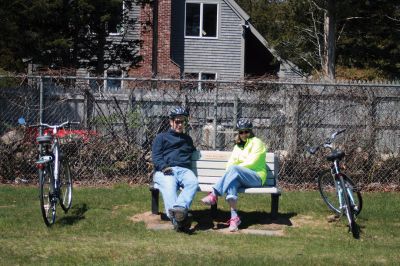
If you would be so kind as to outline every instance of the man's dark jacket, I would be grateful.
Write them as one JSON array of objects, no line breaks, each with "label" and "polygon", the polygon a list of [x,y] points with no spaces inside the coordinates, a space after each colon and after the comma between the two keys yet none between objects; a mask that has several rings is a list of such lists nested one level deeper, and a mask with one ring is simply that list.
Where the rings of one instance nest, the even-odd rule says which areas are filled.
[{"label": "man's dark jacket", "polygon": [[167,167],[179,166],[191,169],[191,158],[192,154],[195,149],[192,138],[188,135],[183,133],[178,133],[172,129],[170,129],[166,132],[164,132],[157,135],[153,143],[152,150],[152,158],[154,166],[156,171],[160,171]]}]

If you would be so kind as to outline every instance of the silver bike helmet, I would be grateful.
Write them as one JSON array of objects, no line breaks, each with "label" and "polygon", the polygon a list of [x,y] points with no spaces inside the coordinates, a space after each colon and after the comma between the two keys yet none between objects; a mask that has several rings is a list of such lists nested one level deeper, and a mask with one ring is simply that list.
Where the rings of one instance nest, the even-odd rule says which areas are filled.
[{"label": "silver bike helmet", "polygon": [[171,111],[168,118],[173,119],[178,116],[183,116],[188,117],[189,115],[189,113],[185,108],[181,107],[177,107],[172,110]]},{"label": "silver bike helmet", "polygon": [[238,120],[240,121],[238,121],[236,126],[238,130],[247,129],[252,129],[253,127],[252,122],[250,120],[246,119],[242,119],[244,118],[240,119]]}]

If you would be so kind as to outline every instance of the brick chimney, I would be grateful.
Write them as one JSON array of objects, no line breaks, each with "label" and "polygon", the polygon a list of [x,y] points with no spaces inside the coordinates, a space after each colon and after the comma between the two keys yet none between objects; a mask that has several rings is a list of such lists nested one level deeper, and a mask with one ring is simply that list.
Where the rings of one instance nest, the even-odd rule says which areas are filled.
[{"label": "brick chimney", "polygon": [[140,77],[149,78],[153,77],[158,78],[180,78],[180,69],[178,65],[171,60],[171,0],[154,0],[141,6],[139,21],[140,33],[140,40],[142,40],[142,45],[139,52],[143,59],[137,67],[130,69],[129,75],[135,77]]}]

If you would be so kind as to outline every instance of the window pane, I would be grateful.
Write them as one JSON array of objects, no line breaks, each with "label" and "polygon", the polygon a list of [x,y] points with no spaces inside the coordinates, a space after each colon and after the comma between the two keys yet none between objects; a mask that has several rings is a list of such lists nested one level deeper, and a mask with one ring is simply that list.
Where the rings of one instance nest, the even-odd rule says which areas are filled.
[{"label": "window pane", "polygon": [[[184,84],[184,88],[190,90],[197,90],[199,86],[198,82],[191,81],[189,82],[185,82]],[[184,73],[184,79],[189,80],[198,80],[199,76],[199,73]]]},{"label": "window pane", "polygon": [[203,7],[203,27],[202,36],[207,37],[216,37],[217,35],[217,5],[215,4],[204,4]]},{"label": "window pane", "polygon": [[199,75],[199,73],[184,73],[184,78],[186,79],[190,79],[190,80],[194,79],[197,80]]},{"label": "window pane", "polygon": [[196,3],[187,3],[186,6],[186,36],[200,36],[200,4]]},{"label": "window pane", "polygon": [[214,73],[202,73],[201,78],[201,80],[215,80],[216,76],[216,74]]},{"label": "window pane", "polygon": [[[117,90],[121,89],[121,80],[119,80],[107,79],[107,89],[110,90]],[[122,76],[122,71],[118,70],[115,71],[111,70],[112,71],[107,71],[107,78],[121,78]]]},{"label": "window pane", "polygon": [[116,1],[112,7],[111,6],[110,18],[108,22],[108,32],[111,33],[120,33],[122,28],[123,12],[123,4],[121,0],[121,2],[117,1],[117,3]]},{"label": "window pane", "polygon": [[[208,91],[213,89],[217,86],[216,85],[215,83],[201,82],[201,89],[204,91]],[[216,80],[216,74],[214,73],[202,73],[201,76],[201,80]]]}]

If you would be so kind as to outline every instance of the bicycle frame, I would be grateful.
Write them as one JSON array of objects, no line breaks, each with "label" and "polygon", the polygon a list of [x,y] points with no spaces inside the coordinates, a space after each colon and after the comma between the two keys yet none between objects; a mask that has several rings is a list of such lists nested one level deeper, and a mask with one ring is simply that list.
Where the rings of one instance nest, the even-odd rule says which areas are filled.
[{"label": "bicycle frame", "polygon": [[354,198],[352,193],[351,188],[345,186],[345,182],[344,182],[342,173],[341,172],[340,161],[336,159],[337,160],[334,160],[331,166],[331,171],[332,177],[334,180],[336,190],[339,201],[339,206],[343,214],[345,210],[344,199],[344,193],[343,189],[347,189],[346,190],[347,193],[350,198],[351,203],[354,207],[355,203]]},{"label": "bicycle frame", "polygon": [[55,136],[53,142],[52,147],[51,149],[54,156],[54,170],[53,177],[55,182],[54,187],[56,191],[57,195],[58,198],[59,194],[59,181],[58,183],[60,168],[60,161],[59,146],[58,139],[56,135],[56,129],[54,129],[53,134]]},{"label": "bicycle frame", "polygon": [[[54,189],[53,193],[55,193],[55,198],[59,198],[59,183],[58,183],[60,168],[60,152],[59,141],[57,135],[57,130],[59,130],[55,127],[54,126],[52,134],[53,134],[53,141],[52,141],[50,150],[43,150],[48,148],[42,146],[47,144],[40,144],[39,151],[40,149],[40,155],[39,159],[36,163],[40,169],[40,167],[41,167],[49,169],[52,169],[51,175],[52,179],[51,181],[52,189]],[[48,167],[47,166],[50,162],[54,162],[54,168]]]}]

